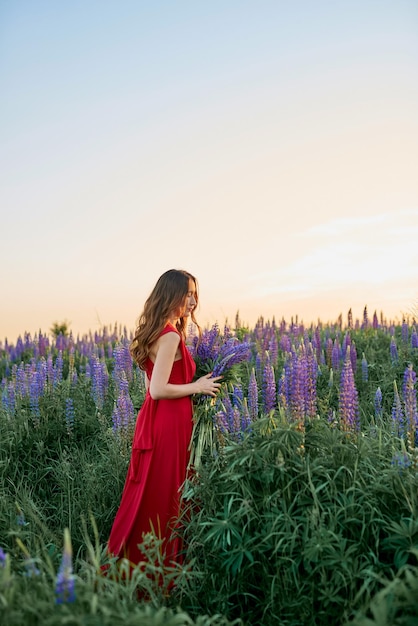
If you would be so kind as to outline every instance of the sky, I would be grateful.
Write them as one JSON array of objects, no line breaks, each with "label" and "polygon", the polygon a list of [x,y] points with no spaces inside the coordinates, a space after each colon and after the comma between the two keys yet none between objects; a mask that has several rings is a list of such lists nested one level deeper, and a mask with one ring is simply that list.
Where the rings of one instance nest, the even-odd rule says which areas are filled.
[{"label": "sky", "polygon": [[117,323],[133,329],[146,299],[159,276],[169,268],[186,269],[199,279],[200,302],[197,316],[201,324],[233,322],[238,312],[241,322],[252,326],[261,315],[265,319],[333,322],[351,308],[354,318],[362,318],[364,308],[395,320],[418,310],[418,6],[416,0],[287,1],[109,0],[0,0],[0,340],[14,341],[22,333],[48,332],[54,322],[67,321],[73,333],[83,333]]}]

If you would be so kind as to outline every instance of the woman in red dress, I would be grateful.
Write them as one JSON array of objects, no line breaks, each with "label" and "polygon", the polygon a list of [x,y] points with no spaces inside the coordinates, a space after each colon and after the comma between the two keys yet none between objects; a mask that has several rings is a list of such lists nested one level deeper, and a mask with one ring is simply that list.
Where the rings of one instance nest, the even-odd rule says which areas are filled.
[{"label": "woman in red dress", "polygon": [[108,543],[108,549],[111,554],[126,558],[134,565],[145,559],[139,548],[145,533],[152,532],[163,541],[164,560],[166,564],[175,561],[181,561],[181,540],[177,533],[173,532],[180,513],[181,488],[184,482],[189,458],[189,446],[192,430],[192,394],[215,396],[220,387],[219,379],[206,375],[193,382],[195,364],[185,344],[185,330],[189,318],[197,325],[194,314],[198,302],[197,281],[191,274],[182,270],[169,270],[160,277],[144,306],[131,347],[131,353],[134,360],[146,374],[146,396],[138,415],[133,439],[131,459],[119,508],[115,518]]}]

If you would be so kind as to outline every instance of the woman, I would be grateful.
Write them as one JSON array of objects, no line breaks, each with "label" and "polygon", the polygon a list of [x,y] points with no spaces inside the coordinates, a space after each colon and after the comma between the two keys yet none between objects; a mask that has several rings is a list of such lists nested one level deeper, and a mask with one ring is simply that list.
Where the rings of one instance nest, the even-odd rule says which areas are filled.
[{"label": "woman", "polygon": [[181,560],[181,539],[173,531],[180,512],[180,489],[185,479],[189,456],[189,446],[192,430],[192,394],[215,396],[220,387],[219,377],[211,378],[209,373],[192,383],[196,367],[185,344],[185,330],[189,318],[197,325],[194,314],[198,302],[197,281],[191,274],[182,270],[169,270],[160,277],[145,303],[131,347],[131,353],[134,360],[146,374],[146,396],[138,415],[132,446],[132,454],[119,509],[113,524],[107,548],[111,554],[127,558],[131,563],[136,564],[144,558],[138,546],[143,541],[143,534],[151,531],[163,540],[164,559],[166,563]]}]

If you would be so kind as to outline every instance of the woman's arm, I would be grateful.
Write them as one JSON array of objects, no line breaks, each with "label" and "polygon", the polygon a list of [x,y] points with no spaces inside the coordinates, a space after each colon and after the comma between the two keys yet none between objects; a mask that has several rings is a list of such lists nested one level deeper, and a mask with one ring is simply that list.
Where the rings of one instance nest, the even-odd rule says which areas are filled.
[{"label": "woman's arm", "polygon": [[223,377],[210,378],[211,374],[204,376],[193,382],[184,384],[173,384],[168,382],[174,361],[177,349],[180,342],[180,338],[178,334],[174,332],[168,332],[157,339],[155,346],[155,360],[152,374],[149,386],[149,391],[151,396],[154,400],[179,398],[198,393],[203,393],[211,396],[215,396],[220,387],[219,380]]}]

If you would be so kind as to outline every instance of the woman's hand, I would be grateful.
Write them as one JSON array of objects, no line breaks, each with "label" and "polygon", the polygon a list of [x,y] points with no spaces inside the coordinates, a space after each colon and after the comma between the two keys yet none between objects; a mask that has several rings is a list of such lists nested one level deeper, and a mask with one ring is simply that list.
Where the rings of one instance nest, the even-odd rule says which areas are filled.
[{"label": "woman's hand", "polygon": [[223,378],[222,376],[212,377],[212,372],[206,375],[199,378],[195,382],[197,389],[196,393],[208,395],[215,397],[219,391],[222,384],[218,381]]}]

